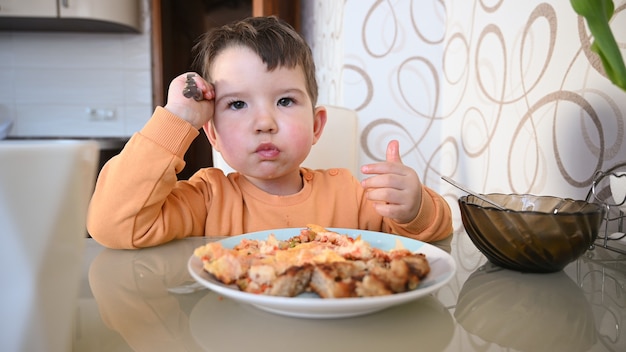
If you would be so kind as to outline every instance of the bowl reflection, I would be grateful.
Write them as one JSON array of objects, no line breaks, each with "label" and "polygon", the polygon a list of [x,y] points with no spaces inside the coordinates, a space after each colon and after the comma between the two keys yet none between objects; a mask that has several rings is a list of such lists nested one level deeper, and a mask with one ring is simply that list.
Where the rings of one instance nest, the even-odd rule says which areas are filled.
[{"label": "bowl reflection", "polygon": [[486,341],[495,343],[501,346],[521,351],[587,351],[595,343],[597,336],[591,307],[580,288],[562,271],[549,274],[538,274],[522,273],[499,268],[488,262],[472,274],[462,287],[454,315],[457,321],[464,329]]}]

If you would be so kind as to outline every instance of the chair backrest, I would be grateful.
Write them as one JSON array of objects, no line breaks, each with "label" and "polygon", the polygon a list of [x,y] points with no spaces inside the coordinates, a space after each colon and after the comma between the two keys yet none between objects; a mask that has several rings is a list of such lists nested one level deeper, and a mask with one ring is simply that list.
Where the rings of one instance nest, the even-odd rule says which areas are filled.
[{"label": "chair backrest", "polygon": [[[358,116],[356,111],[341,107],[326,105],[328,119],[322,135],[319,141],[313,146],[309,155],[302,165],[312,169],[325,169],[337,167],[347,168],[352,172],[355,177],[359,178],[358,152]],[[213,150],[213,163],[214,167],[219,168],[226,174],[234,171],[224,160],[219,152]]]}]

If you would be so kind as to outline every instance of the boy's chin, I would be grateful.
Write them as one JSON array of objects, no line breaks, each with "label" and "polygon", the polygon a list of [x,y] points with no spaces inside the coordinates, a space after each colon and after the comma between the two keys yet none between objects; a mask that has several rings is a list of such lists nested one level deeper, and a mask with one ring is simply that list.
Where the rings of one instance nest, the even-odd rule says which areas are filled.
[{"label": "boy's chin", "polygon": [[239,172],[248,176],[266,180],[283,179],[288,179],[291,177],[301,177],[300,172],[300,167],[283,167],[271,165],[263,165],[256,168],[248,169],[249,173],[244,170]]}]

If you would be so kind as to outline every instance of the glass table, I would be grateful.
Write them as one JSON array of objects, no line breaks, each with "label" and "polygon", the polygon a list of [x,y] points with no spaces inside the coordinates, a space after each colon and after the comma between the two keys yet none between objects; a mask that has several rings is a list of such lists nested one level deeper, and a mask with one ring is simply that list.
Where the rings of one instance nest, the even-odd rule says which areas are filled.
[{"label": "glass table", "polygon": [[489,263],[471,242],[464,232],[457,232],[453,240],[451,254],[456,259],[457,269],[455,277],[436,293],[406,304],[360,317],[336,319],[305,319],[280,316],[220,296],[196,284],[187,271],[187,262],[195,248],[206,243],[211,238],[189,238],[153,248],[137,250],[107,250],[91,239],[87,239],[72,344],[74,351],[377,351],[626,351],[626,256],[600,247],[591,250],[560,272],[549,274],[529,274],[502,269]]}]

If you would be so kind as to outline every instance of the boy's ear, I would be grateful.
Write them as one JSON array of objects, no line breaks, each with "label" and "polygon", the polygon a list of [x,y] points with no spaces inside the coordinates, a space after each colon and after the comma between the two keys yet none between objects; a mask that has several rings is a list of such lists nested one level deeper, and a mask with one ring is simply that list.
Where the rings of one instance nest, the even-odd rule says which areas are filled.
[{"label": "boy's ear", "polygon": [[211,119],[210,121],[209,121],[203,125],[203,129],[213,149],[214,149],[219,152],[220,151],[218,146],[217,145],[217,138],[214,125],[213,124]]},{"label": "boy's ear", "polygon": [[313,128],[314,138],[313,143],[315,145],[320,138],[324,129],[325,125],[327,121],[327,112],[326,108],[322,106],[319,106],[314,109],[314,123]]}]

